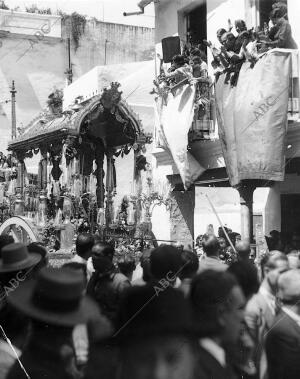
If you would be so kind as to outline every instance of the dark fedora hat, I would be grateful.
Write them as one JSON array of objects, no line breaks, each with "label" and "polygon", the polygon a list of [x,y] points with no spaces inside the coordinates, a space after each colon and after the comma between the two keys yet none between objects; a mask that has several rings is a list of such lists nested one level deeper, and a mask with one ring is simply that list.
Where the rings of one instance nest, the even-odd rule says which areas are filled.
[{"label": "dark fedora hat", "polygon": [[41,259],[41,255],[36,253],[29,253],[27,248],[24,244],[20,243],[12,243],[2,248],[2,257],[0,260],[0,273],[12,272],[29,268],[34,266],[39,263]]},{"label": "dark fedora hat", "polygon": [[20,311],[33,319],[53,325],[69,327],[86,322],[99,317],[99,307],[90,299],[83,296],[84,286],[84,280],[83,273],[65,268],[43,268],[38,274],[36,279],[25,282],[8,296],[8,302]]},{"label": "dark fedora hat", "polygon": [[191,307],[188,301],[184,296],[183,292],[177,289],[170,287],[166,289],[149,285],[138,287],[133,287],[128,290],[121,304],[114,337],[122,344],[130,344],[131,341],[143,339],[146,337],[151,337],[165,335],[185,335],[195,336],[195,332],[196,328],[194,322]]}]

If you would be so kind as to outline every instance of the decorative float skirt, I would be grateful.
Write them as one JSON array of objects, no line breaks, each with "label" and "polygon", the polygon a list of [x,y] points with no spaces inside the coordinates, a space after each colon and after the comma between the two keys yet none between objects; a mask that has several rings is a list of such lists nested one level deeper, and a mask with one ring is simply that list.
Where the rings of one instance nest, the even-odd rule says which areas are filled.
[{"label": "decorative float skirt", "polygon": [[292,54],[296,54],[297,50],[274,49],[261,56],[253,68],[249,68],[251,63],[245,62],[242,66],[236,88],[224,83],[224,75],[221,76],[216,84],[216,99],[219,134],[227,170],[231,185],[235,187],[241,180],[250,179],[258,179],[276,181],[283,181],[285,170],[285,139],[287,127],[287,123],[289,92],[289,87],[292,74]]}]

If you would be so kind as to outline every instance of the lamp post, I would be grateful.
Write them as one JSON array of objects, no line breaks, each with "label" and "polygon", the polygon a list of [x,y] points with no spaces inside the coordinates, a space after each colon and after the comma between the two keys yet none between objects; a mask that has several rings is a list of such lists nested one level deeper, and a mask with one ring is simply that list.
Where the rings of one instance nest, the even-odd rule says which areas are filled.
[{"label": "lamp post", "polygon": [[16,94],[17,92],[15,88],[15,83],[13,79],[12,84],[12,86],[10,91],[11,95],[11,107],[12,125],[12,135],[11,133],[12,140],[16,138],[16,111],[15,107],[16,99]]},{"label": "lamp post", "polygon": [[104,65],[108,64],[107,63],[107,45],[109,42],[106,38],[105,43],[105,50]]}]

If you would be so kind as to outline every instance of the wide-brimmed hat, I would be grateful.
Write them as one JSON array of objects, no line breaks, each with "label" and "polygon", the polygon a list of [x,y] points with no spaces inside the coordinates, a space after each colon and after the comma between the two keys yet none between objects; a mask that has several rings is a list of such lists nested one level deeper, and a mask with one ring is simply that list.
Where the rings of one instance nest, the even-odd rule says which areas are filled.
[{"label": "wide-brimmed hat", "polygon": [[31,318],[53,325],[69,327],[79,324],[85,323],[99,317],[99,307],[90,298],[83,296],[84,286],[84,280],[83,273],[65,268],[43,268],[38,274],[36,279],[25,282],[8,296],[8,302],[13,306]]},{"label": "wide-brimmed hat", "polygon": [[0,260],[0,273],[6,273],[15,271],[22,270],[32,267],[39,263],[41,259],[41,255],[36,253],[29,253],[27,248],[24,244],[20,243],[13,243],[3,247],[2,252],[2,257]]},{"label": "wide-brimmed hat", "polygon": [[114,337],[122,344],[129,344],[133,341],[157,336],[168,335],[186,335],[195,336],[195,326],[190,305],[184,296],[183,292],[171,287],[165,289],[148,285],[138,287],[133,287],[129,289],[123,299],[119,313]]}]

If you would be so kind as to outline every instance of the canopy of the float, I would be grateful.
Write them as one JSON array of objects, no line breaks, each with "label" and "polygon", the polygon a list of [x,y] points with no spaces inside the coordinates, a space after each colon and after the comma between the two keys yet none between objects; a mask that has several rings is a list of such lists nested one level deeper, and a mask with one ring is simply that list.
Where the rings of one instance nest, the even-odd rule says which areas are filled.
[{"label": "canopy of the float", "polygon": [[[122,139],[119,128],[112,130],[115,127],[110,124],[108,134],[108,146],[115,146],[124,145],[135,140],[141,131],[141,123],[145,132],[152,132],[154,114],[153,97],[149,94],[154,76],[154,61],[145,61],[139,62],[102,66],[98,66],[78,79],[64,90],[63,113],[54,115],[49,112],[44,111],[33,120],[24,129],[24,133],[9,143],[9,150],[29,150],[37,148],[40,144],[45,143],[50,144],[62,139],[69,135],[79,135],[82,125],[88,120],[90,115],[93,114],[93,120],[98,111],[101,104],[101,98],[104,88],[109,88],[112,82],[116,82],[120,83],[119,91],[122,91],[122,96],[117,105],[117,110],[119,115],[128,121],[128,127],[130,131],[130,136],[128,141],[128,129]],[[97,137],[102,137],[105,132],[104,121],[102,117],[98,115]],[[77,105],[75,110],[73,108],[75,101]],[[118,120],[115,120],[114,125],[118,124]],[[105,116],[107,122],[107,113]],[[116,134],[119,136],[116,140]]]},{"label": "canopy of the float", "polygon": [[[85,103],[81,105],[81,109],[77,111],[73,111],[65,112],[58,116],[47,114],[40,116],[36,119],[28,126],[23,134],[9,143],[9,149],[14,151],[23,150],[27,151],[38,148],[41,144],[45,144],[49,145],[60,141],[70,135],[77,136],[81,133],[81,128],[86,122],[90,123],[89,131],[92,136],[99,137],[106,137],[107,147],[120,146],[134,142],[139,134],[141,129],[141,123],[133,111],[125,101],[121,100],[117,105],[117,116],[111,121],[110,115],[98,109],[102,106],[101,98],[101,94],[89,100]],[[120,126],[128,122],[127,131]],[[93,120],[88,119],[90,115],[93,115]],[[97,129],[94,124],[97,118]]]}]

